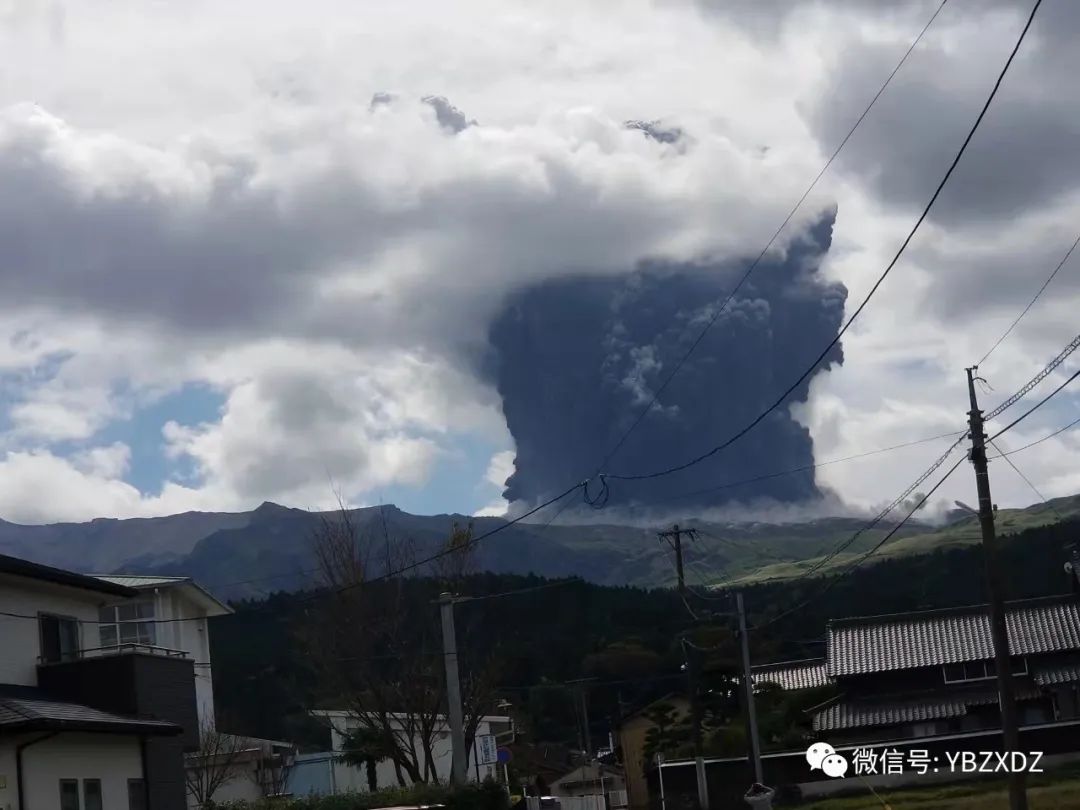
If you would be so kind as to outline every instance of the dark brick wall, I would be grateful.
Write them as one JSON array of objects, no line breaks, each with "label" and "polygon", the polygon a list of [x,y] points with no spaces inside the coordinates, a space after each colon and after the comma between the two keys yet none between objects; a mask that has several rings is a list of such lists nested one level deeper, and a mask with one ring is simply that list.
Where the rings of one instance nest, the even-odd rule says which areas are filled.
[{"label": "dark brick wall", "polygon": [[185,750],[192,750],[198,746],[198,721],[193,662],[185,659],[139,654],[120,654],[38,666],[38,685],[58,697],[103,710],[123,714],[168,721],[179,725],[183,730],[180,740]]},{"label": "dark brick wall", "polygon": [[186,810],[186,791],[183,746],[177,737],[159,737],[146,739],[146,776],[149,798],[149,810]]}]

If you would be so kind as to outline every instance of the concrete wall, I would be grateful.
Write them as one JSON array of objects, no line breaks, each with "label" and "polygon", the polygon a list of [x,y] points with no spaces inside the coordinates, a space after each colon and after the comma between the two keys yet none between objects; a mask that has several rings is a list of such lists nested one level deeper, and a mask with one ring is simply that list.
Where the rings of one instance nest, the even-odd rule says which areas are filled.
[{"label": "concrete wall", "polygon": [[[108,595],[37,581],[29,581],[21,578],[0,575],[0,611],[37,616],[41,612],[73,617],[84,621],[97,622],[98,608],[109,601]],[[40,636],[38,622],[33,620],[9,618],[0,622],[0,683],[35,686],[37,682],[37,660],[41,653]],[[97,625],[80,625],[80,647],[98,647]]]},{"label": "concrete wall", "polygon": [[[65,733],[29,747],[23,753],[24,796],[27,810],[48,810],[59,807],[59,779],[78,779],[81,799],[84,779],[101,779],[103,807],[120,810],[128,807],[128,779],[142,779],[142,769],[139,742],[135,736],[74,733]],[[18,803],[14,752],[17,744],[41,735],[25,735],[0,742],[0,776],[7,786],[0,789],[0,807],[4,810],[20,810]]]},{"label": "concrete wall", "polygon": [[15,739],[0,740],[0,810],[17,810],[16,766],[15,761],[15,746],[21,740]]},{"label": "concrete wall", "polygon": [[[448,782],[451,774],[452,748],[448,727],[436,731],[432,747],[434,768],[440,782]],[[339,764],[335,772],[339,777],[338,792],[350,790],[366,792],[368,788],[365,770]],[[329,712],[327,718],[331,724],[331,747],[334,752],[341,752],[345,730],[356,728],[356,721],[343,712]],[[488,778],[497,779],[496,765],[475,765],[475,743],[469,759],[466,776],[469,781],[483,781]],[[388,759],[377,764],[378,787],[398,786],[396,771]],[[491,734],[492,722],[483,719],[478,725],[477,737]],[[500,727],[509,723],[499,723]]]}]

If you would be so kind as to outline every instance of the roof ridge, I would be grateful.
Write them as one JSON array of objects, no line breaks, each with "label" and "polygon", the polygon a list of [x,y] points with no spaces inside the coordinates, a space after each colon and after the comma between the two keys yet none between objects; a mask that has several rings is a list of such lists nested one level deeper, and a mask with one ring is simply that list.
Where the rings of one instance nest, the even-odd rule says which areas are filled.
[{"label": "roof ridge", "polygon": [[[933,618],[939,616],[984,613],[989,610],[989,603],[976,603],[967,605],[903,612],[837,618],[828,620],[827,627],[865,624],[915,620],[921,618]],[[1006,612],[1030,606],[1080,603],[1078,596],[1071,593],[1050,595],[1005,601]]]},{"label": "roof ridge", "polygon": [[788,666],[818,664],[826,664],[828,660],[824,657],[815,657],[817,658],[795,659],[752,665],[751,670],[759,670],[773,667]]}]

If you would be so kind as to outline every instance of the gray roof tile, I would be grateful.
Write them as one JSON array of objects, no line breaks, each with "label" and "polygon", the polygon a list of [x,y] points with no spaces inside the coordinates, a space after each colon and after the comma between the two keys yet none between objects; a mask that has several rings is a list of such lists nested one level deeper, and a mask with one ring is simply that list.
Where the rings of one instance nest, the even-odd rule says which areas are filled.
[{"label": "gray roof tile", "polygon": [[[828,628],[827,674],[831,677],[922,667],[993,658],[987,605],[962,608],[831,621]],[[1080,649],[1080,612],[1076,598],[1069,596],[1027,600],[1007,603],[1006,616],[1011,651],[1015,656]]]},{"label": "gray roof tile", "polygon": [[1041,686],[1069,683],[1080,682],[1080,662],[1072,661],[1045,665],[1035,669],[1032,676],[1035,683]]},{"label": "gray roof tile", "polygon": [[807,660],[786,662],[756,666],[752,668],[752,677],[755,684],[772,683],[784,690],[795,690],[821,687],[831,683],[826,671],[826,659],[809,659]]},{"label": "gray roof tile", "polygon": [[29,687],[6,687],[0,690],[0,730],[28,727],[39,728],[77,728],[111,730],[137,730],[146,733],[173,733],[181,730],[175,724],[164,721],[121,715],[96,709],[83,705],[53,699],[39,690]]},{"label": "gray roof tile", "polygon": [[[995,704],[998,700],[996,685],[991,682],[984,685],[946,692],[903,698],[871,700],[840,700],[817,711],[813,718],[814,731],[831,731],[854,728],[884,726],[964,716],[970,706]],[[1018,701],[1036,698],[1042,694],[1036,686],[1021,682],[1016,684],[1015,696]]]}]

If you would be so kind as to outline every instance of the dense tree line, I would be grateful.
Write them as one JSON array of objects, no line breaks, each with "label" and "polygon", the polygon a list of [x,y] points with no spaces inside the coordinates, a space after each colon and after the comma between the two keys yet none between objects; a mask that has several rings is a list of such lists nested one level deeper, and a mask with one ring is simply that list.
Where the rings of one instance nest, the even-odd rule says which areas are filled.
[{"label": "dense tree line", "polygon": [[[577,743],[582,735],[576,688],[564,683],[583,678],[596,679],[587,687],[591,732],[599,744],[619,714],[685,688],[683,637],[708,650],[706,666],[721,681],[730,677],[737,664],[728,600],[695,587],[684,602],[675,591],[596,586],[572,580],[523,593],[469,602],[457,606],[458,634],[469,642],[461,651],[463,669],[497,657],[495,682],[534,741]],[[339,707],[340,699],[322,680],[295,637],[318,592],[279,594],[235,604],[236,614],[213,620],[211,634],[217,704],[223,729],[264,737],[295,739],[312,746],[325,745],[324,732],[306,718],[309,709]],[[762,584],[745,591],[751,626],[761,623],[806,600],[800,609],[751,636],[754,661],[762,662],[821,656],[827,619],[969,604],[984,601],[982,552],[978,545],[865,565],[832,583],[826,578]],[[1069,522],[1033,529],[1001,540],[1010,599],[1067,592],[1066,546],[1077,538],[1079,523]],[[481,598],[553,583],[540,577],[476,573],[461,580],[458,591]],[[443,585],[439,579],[416,577],[394,585],[395,596],[436,617],[435,601]],[[719,706],[717,728],[721,728],[733,708]],[[385,582],[367,585],[376,600]]]}]

